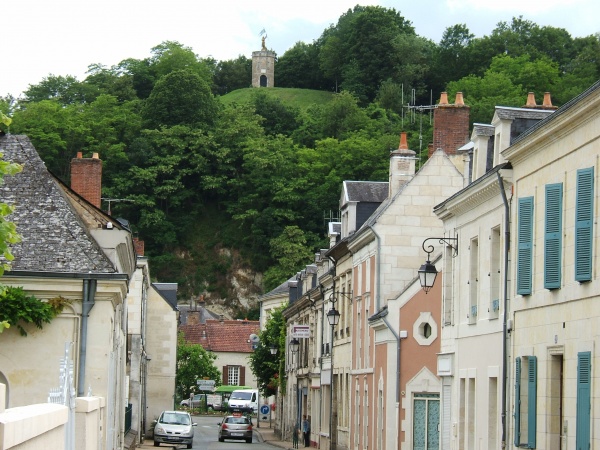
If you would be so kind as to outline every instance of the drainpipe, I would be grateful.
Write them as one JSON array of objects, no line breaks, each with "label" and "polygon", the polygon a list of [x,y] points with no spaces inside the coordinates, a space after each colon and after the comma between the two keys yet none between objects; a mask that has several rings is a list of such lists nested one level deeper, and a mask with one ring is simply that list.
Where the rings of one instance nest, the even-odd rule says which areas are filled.
[{"label": "drainpipe", "polygon": [[503,306],[504,310],[503,319],[503,355],[502,378],[502,409],[501,413],[502,427],[502,440],[501,445],[502,449],[506,449],[507,435],[507,426],[506,422],[507,412],[507,376],[508,354],[508,346],[507,342],[508,336],[507,324],[508,310],[508,277],[509,263],[508,259],[510,244],[510,219],[509,215],[510,211],[508,202],[504,188],[503,181],[499,171],[496,172],[501,195],[505,209],[505,228],[504,251],[504,267]]},{"label": "drainpipe", "polygon": [[[385,324],[394,336],[397,342],[397,353],[396,364],[398,375],[397,373],[396,382],[396,424],[400,423],[399,422],[399,414],[400,392],[399,386],[400,382],[399,380],[400,370],[400,360],[401,340],[400,336],[394,330],[387,320],[385,316],[387,316],[387,312],[382,318],[382,319]],[[399,428],[400,427],[396,426],[396,444],[394,448],[399,448],[398,444],[399,440]]]},{"label": "drainpipe", "polygon": [[82,313],[80,340],[79,362],[78,385],[78,390],[77,395],[80,397],[84,396],[85,384],[85,372],[87,349],[87,338],[88,334],[87,330],[89,314],[95,303],[95,296],[97,284],[97,280],[93,279],[83,279],[83,286]]},{"label": "drainpipe", "polygon": [[380,311],[380,281],[381,263],[380,265],[381,257],[381,240],[379,235],[374,229],[372,225],[367,225],[371,230],[375,236],[377,241],[377,250],[376,273],[376,302],[375,311]]}]

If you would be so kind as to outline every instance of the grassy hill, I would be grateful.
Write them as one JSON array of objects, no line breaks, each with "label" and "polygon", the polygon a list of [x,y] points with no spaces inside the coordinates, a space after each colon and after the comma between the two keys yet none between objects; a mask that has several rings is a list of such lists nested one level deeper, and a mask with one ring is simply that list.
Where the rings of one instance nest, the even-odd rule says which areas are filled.
[{"label": "grassy hill", "polygon": [[331,92],[305,89],[291,88],[279,88],[252,88],[238,89],[220,97],[221,101],[225,104],[238,103],[242,104],[250,101],[253,94],[257,89],[261,89],[274,97],[278,98],[284,103],[298,108],[303,110],[314,104],[324,104],[329,102],[332,98],[334,94]]}]

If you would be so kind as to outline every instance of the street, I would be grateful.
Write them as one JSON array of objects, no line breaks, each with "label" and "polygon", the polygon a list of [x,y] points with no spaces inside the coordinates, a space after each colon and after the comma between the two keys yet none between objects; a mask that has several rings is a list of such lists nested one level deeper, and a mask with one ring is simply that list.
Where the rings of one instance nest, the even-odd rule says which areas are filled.
[{"label": "street", "polygon": [[[194,434],[193,449],[212,450],[242,450],[250,446],[244,441],[227,440],[224,442],[218,442],[217,433],[218,435],[218,424],[221,422],[222,416],[192,416],[193,422],[197,423]],[[252,450],[271,450],[277,447],[264,442],[259,442],[259,438],[256,432],[253,432]],[[176,446],[161,444],[159,448],[168,449],[181,449],[186,448],[184,445]],[[154,445],[151,438],[145,440],[141,448],[150,448]],[[256,419],[254,419],[254,427],[256,427]],[[265,425],[261,423],[261,427]]]}]

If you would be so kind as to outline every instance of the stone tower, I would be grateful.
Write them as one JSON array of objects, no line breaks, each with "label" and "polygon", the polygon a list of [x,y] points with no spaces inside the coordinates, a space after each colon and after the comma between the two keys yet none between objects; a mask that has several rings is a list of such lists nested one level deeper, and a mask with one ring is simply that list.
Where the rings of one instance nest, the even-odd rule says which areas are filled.
[{"label": "stone tower", "polygon": [[252,87],[275,87],[274,76],[275,52],[268,50],[265,45],[266,35],[262,37],[262,47],[260,51],[254,51],[252,54]]}]

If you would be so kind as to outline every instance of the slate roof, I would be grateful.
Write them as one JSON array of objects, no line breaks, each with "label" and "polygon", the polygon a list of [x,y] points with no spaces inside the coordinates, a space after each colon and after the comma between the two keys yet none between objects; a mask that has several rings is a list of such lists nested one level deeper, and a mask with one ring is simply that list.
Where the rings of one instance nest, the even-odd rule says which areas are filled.
[{"label": "slate roof", "polygon": [[178,311],[179,310],[177,302],[177,293],[178,283],[157,283],[152,283],[152,285],[165,301],[171,306],[174,311]]},{"label": "slate roof", "polygon": [[372,202],[379,203],[388,197],[389,182],[358,181],[344,181],[343,183],[346,201],[367,202]]},{"label": "slate roof", "polygon": [[489,124],[474,123],[473,126],[473,132],[477,135],[489,136],[493,136],[495,132],[495,128],[493,125]]},{"label": "slate roof", "polygon": [[207,320],[213,319],[214,320],[219,320],[220,316],[207,309],[203,306],[197,304],[193,306],[192,310],[189,304],[182,304],[178,306],[180,313],[180,323],[187,324],[188,314],[190,310],[199,312],[199,321],[203,324]]},{"label": "slate roof", "polygon": [[17,224],[17,230],[22,238],[21,242],[12,246],[12,252],[15,258],[11,265],[13,270],[65,273],[116,273],[116,268],[88,232],[81,218],[69,200],[65,188],[46,168],[31,142],[26,136],[14,135],[0,136],[0,150],[4,155],[4,160],[21,164],[24,170],[14,176],[6,176],[0,188],[0,201],[14,206],[15,210],[7,219]]},{"label": "slate roof", "polygon": [[545,110],[541,109],[523,108],[510,107],[500,106],[496,106],[495,111],[496,115],[501,119],[506,119],[513,120],[518,118],[525,119],[534,119],[541,120],[554,113],[554,109]]},{"label": "slate roof", "polygon": [[180,330],[184,333],[185,339],[188,343],[200,344],[206,350],[214,352],[252,353],[252,345],[248,341],[250,334],[258,334],[260,329],[260,325],[259,321],[251,321],[229,320],[220,321],[216,320],[207,320],[205,324],[184,325],[180,326]]}]

